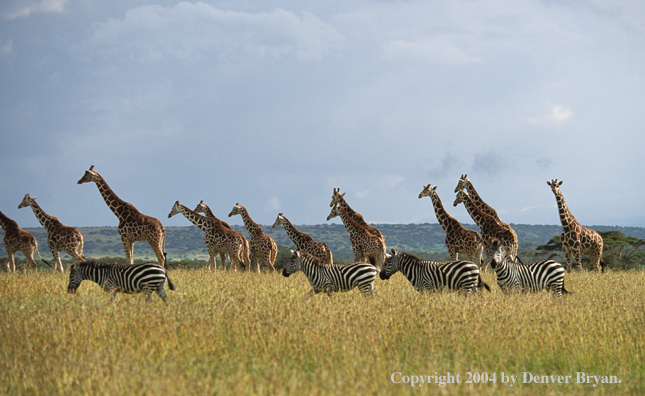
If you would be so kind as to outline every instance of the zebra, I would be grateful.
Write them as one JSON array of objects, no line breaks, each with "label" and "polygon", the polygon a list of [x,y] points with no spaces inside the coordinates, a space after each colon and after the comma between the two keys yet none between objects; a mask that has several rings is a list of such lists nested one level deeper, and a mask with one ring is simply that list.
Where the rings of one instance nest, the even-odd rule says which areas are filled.
[{"label": "zebra", "polygon": [[398,271],[402,272],[416,290],[420,292],[427,291],[439,291],[445,289],[465,291],[469,293],[479,293],[478,287],[484,286],[490,293],[490,287],[482,278],[478,267],[474,262],[462,260],[446,263],[427,261],[422,260],[412,254],[391,249],[391,253],[386,256],[384,266],[379,275],[382,280],[387,280]]},{"label": "zebra", "polygon": [[374,280],[378,271],[374,265],[368,263],[336,264],[323,264],[320,259],[306,252],[298,250],[292,252],[292,257],[283,269],[283,276],[287,277],[298,271],[302,271],[307,277],[313,289],[305,296],[309,297],[320,292],[325,292],[331,297],[332,293],[349,291],[355,287],[365,295],[372,295],[374,292]]},{"label": "zebra", "polygon": [[565,289],[564,284],[565,271],[563,266],[559,263],[550,259],[546,259],[528,264],[521,264],[510,262],[506,251],[498,239],[491,239],[489,242],[491,254],[491,266],[494,270],[496,274],[498,284],[502,291],[507,292],[514,290],[526,292],[538,292],[544,289],[552,292],[556,295],[561,297],[563,293],[571,293]]},{"label": "zebra", "polygon": [[68,288],[68,293],[74,294],[83,280],[90,280],[97,283],[107,292],[112,292],[114,296],[117,292],[128,293],[138,293],[144,291],[149,298],[154,290],[165,303],[166,301],[166,294],[164,289],[166,280],[168,280],[169,290],[175,290],[175,286],[171,280],[166,269],[152,262],[135,264],[109,264],[90,260],[76,263],[71,266],[70,277]]}]

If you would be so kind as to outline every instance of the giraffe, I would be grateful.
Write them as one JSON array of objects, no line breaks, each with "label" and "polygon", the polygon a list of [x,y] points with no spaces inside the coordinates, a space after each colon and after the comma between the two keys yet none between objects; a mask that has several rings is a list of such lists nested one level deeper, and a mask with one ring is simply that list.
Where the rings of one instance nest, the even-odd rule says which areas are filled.
[{"label": "giraffe", "polygon": [[248,258],[248,250],[245,250],[245,239],[243,235],[233,230],[222,225],[220,220],[212,217],[203,216],[193,211],[176,201],[168,216],[170,218],[179,213],[183,214],[187,219],[205,232],[204,241],[209,252],[208,269],[211,270],[211,266],[215,263],[215,258],[219,252],[227,252],[231,260],[231,267],[237,272],[238,262],[245,266],[251,261]]},{"label": "giraffe", "polygon": [[[460,190],[466,190],[468,195],[478,209],[479,209],[484,213],[494,217],[500,225],[508,228],[513,235],[514,240],[518,240],[516,232],[506,223],[499,218],[497,211],[485,202],[477,192],[472,184],[466,174],[462,175],[454,192],[456,193]],[[511,256],[516,258],[518,246],[514,246],[514,251],[510,252]]]},{"label": "giraffe", "polygon": [[332,207],[337,204],[346,211],[350,218],[360,225],[366,228],[371,234],[380,238],[385,245],[383,234],[377,229],[366,222],[361,214],[353,210],[349,205],[344,198],[345,193],[340,194],[340,188],[334,188],[331,202],[329,207]]},{"label": "giraffe", "polygon": [[478,255],[477,264],[481,266],[483,243],[481,236],[476,231],[468,229],[461,225],[459,221],[451,216],[447,213],[436,190],[437,186],[433,187],[429,184],[423,188],[418,198],[420,199],[426,195],[431,198],[437,219],[446,234],[445,243],[452,260],[457,262],[459,252],[465,252],[467,260],[474,262]]},{"label": "giraffe", "polygon": [[49,265],[47,261],[43,260],[39,253],[37,241],[33,235],[19,227],[16,221],[8,217],[0,211],[0,226],[5,233],[3,241],[8,255],[5,263],[9,272],[16,272],[14,256],[16,252],[22,252],[26,259],[25,271],[32,267],[36,269],[37,265],[33,257],[36,251],[42,261]]},{"label": "giraffe", "polygon": [[374,266],[380,271],[384,262],[386,254],[386,249],[385,244],[382,239],[377,236],[370,233],[367,229],[356,222],[352,219],[348,212],[338,205],[334,205],[327,219],[328,221],[335,217],[340,217],[350,235],[350,240],[355,257],[355,262],[369,262],[369,257],[375,260]]},{"label": "giraffe", "polygon": [[280,225],[284,226],[285,230],[290,238],[294,243],[298,250],[304,251],[313,255],[319,258],[323,264],[333,264],[333,256],[331,251],[325,243],[317,242],[309,235],[296,229],[290,221],[281,213],[279,213],[272,227],[274,228]]},{"label": "giraffe", "polygon": [[604,261],[602,260],[603,240],[601,236],[594,230],[588,228],[581,225],[570,212],[562,194],[559,188],[563,182],[556,179],[547,182],[555,196],[557,203],[562,227],[561,240],[567,266],[567,270],[571,270],[572,266],[571,261],[572,255],[578,270],[582,269],[581,255],[586,254],[589,256],[591,263],[600,273],[604,272]]},{"label": "giraffe", "polygon": [[18,207],[19,209],[30,205],[36,217],[48,233],[47,242],[53,257],[53,271],[59,269],[62,273],[64,269],[59,256],[59,251],[64,251],[77,262],[84,261],[83,248],[83,236],[76,228],[64,225],[55,217],[45,213],[35,201],[36,197],[31,197],[27,193]]},{"label": "giraffe", "polygon": [[[194,210],[197,213],[204,213],[205,216],[210,217],[220,222],[223,227],[231,229],[230,225],[216,217],[210,208],[201,200]],[[222,251],[219,255],[222,267],[225,268],[225,263],[226,253]],[[214,265],[216,269],[216,264],[214,261]]]},{"label": "giraffe", "polygon": [[278,250],[277,245],[273,239],[263,232],[262,227],[251,219],[246,208],[239,204],[239,202],[235,204],[228,217],[235,215],[241,215],[246,228],[251,237],[249,242],[250,248],[251,266],[256,263],[258,272],[260,272],[260,265],[265,263],[275,272],[274,264],[277,257]]},{"label": "giraffe", "polygon": [[127,263],[134,264],[133,253],[134,241],[147,241],[153,250],[158,260],[158,264],[165,267],[165,255],[164,251],[165,239],[165,229],[162,223],[156,218],[142,214],[134,205],[124,201],[117,196],[102,177],[94,170],[94,165],[91,165],[90,169],[86,171],[84,175],[76,184],[81,184],[91,182],[96,183],[100,193],[108,206],[120,221],[117,229],[121,237],[125,251]]},{"label": "giraffe", "polygon": [[511,253],[516,252],[518,243],[512,232],[508,228],[503,226],[492,216],[485,213],[477,207],[467,193],[463,190],[459,190],[456,198],[453,204],[456,207],[459,203],[463,203],[472,218],[481,230],[481,237],[483,241],[484,250],[487,257],[485,262],[481,268],[487,268],[487,264],[491,261],[490,240],[495,239],[499,240],[502,248],[509,252],[509,257],[511,261],[515,261],[517,257]]},{"label": "giraffe", "polygon": [[[204,213],[204,215],[215,220],[219,224],[225,228],[232,229],[228,223],[217,218],[212,211],[208,205],[206,205],[202,199],[196,207],[194,211],[198,213]],[[250,264],[249,254],[250,252],[249,247],[249,243],[245,237],[243,237],[242,241],[244,245],[244,249],[243,256],[247,257],[249,266]],[[220,252],[220,258],[223,268],[225,265],[225,252]],[[253,269],[250,266],[249,271]]]}]

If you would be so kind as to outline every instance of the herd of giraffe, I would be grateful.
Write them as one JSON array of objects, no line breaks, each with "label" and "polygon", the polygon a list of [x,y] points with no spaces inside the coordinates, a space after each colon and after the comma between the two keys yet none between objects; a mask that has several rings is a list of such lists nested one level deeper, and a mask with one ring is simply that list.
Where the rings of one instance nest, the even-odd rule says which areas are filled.
[{"label": "herd of giraffe", "polygon": [[[490,241],[497,240],[513,261],[517,259],[518,239],[512,228],[501,220],[495,210],[484,202],[466,176],[462,175],[455,190],[457,195],[453,205],[463,204],[482,233],[467,229],[447,213],[434,187],[429,184],[419,193],[419,198],[426,196],[431,198],[437,219],[446,234],[445,243],[452,260],[457,260],[459,253],[465,254],[468,260],[481,264],[482,253],[486,253],[486,260],[481,267],[486,268],[491,256]],[[250,236],[250,241],[223,221],[217,218],[202,200],[193,211],[177,201],[172,208],[169,218],[179,213],[206,233],[204,239],[209,255],[208,268],[215,267],[215,258],[219,255],[223,266],[226,253],[234,270],[241,266],[259,271],[262,264],[275,271],[274,265],[278,250],[275,241],[262,231],[262,227],[251,219],[246,209],[237,202],[228,216],[240,215]],[[94,182],[105,202],[119,220],[118,230],[124,247],[127,262],[133,264],[133,249],[135,241],[147,241],[152,248],[160,265],[165,266],[165,228],[158,219],[143,214],[133,205],[120,199],[91,165],[77,184]],[[332,209],[327,219],[340,217],[348,232],[356,262],[370,262],[380,271],[386,257],[385,239],[380,231],[366,222],[361,215],[349,206],[340,190],[334,188],[330,205]],[[602,271],[602,256],[603,240],[597,232],[581,225],[569,211],[559,188],[563,182],[556,179],[547,183],[555,195],[563,228],[561,238],[568,270],[572,267],[571,260],[575,261],[577,269],[582,269],[581,254],[587,254],[598,271]],[[58,252],[64,251],[77,262],[83,261],[83,236],[76,228],[64,225],[55,217],[47,214],[35,201],[36,197],[26,194],[18,208],[29,206],[47,233],[47,243],[53,257],[53,270],[64,271]],[[4,242],[8,255],[6,264],[9,271],[15,271],[14,254],[20,251],[25,255],[27,262],[25,269],[36,266],[33,256],[38,250],[36,239],[29,233],[20,228],[17,223],[0,212],[0,224],[5,233]],[[311,236],[298,230],[283,214],[279,212],[273,227],[282,225],[298,250],[304,251],[320,259],[322,263],[333,264],[332,252],[325,243],[315,241]]]}]

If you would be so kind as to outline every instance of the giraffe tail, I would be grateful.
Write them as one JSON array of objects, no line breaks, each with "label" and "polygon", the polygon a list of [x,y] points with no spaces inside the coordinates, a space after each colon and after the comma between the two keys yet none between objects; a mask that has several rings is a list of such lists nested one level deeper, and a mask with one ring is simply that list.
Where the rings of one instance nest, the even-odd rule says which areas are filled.
[{"label": "giraffe tail", "polygon": [[53,268],[49,262],[43,259],[40,253],[38,248],[36,248],[36,252],[37,252],[40,259],[42,261],[46,264],[51,268],[53,269]]}]

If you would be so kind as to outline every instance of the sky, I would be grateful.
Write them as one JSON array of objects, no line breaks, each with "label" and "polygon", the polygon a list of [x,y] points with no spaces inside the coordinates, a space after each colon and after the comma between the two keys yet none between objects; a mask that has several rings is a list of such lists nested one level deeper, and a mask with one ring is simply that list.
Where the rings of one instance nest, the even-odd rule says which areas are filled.
[{"label": "sky", "polygon": [[641,172],[645,166],[645,2],[604,0],[576,1],[495,0],[395,1],[318,1],[4,0],[0,4],[0,211],[24,227],[40,226],[30,208],[16,209],[25,194],[34,195],[42,208],[65,224],[79,227],[119,225],[93,184],[76,184],[92,164],[119,197],[168,226],[191,226],[183,216],[166,218],[176,200],[192,209],[203,199],[220,219],[242,225],[241,217],[226,217],[236,202],[245,206],[256,223],[271,225],[280,211],[294,224],[326,224],[333,188],[340,188],[349,204],[370,223],[437,223],[430,198],[417,199],[425,184],[435,185],[448,213],[463,223],[473,224],[463,205],[452,207],[459,176],[466,174],[481,196],[509,224],[560,224],[556,202],[546,180],[562,179],[561,190],[574,216],[584,225],[645,226],[645,186]]}]

